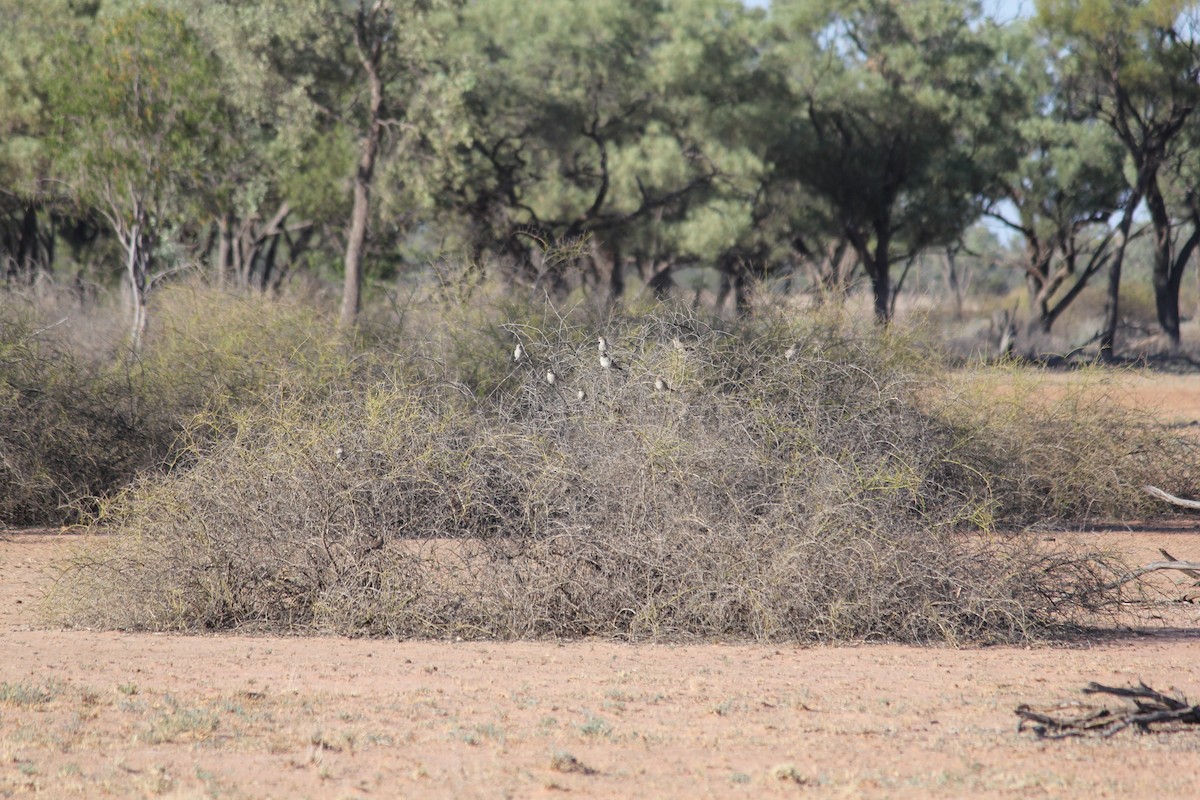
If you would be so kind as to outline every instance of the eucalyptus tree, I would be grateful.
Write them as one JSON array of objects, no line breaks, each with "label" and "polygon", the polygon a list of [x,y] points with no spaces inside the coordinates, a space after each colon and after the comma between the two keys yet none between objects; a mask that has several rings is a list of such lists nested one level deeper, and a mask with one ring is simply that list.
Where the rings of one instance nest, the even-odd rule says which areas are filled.
[{"label": "eucalyptus tree", "polygon": [[979,213],[982,201],[993,189],[996,176],[1010,155],[1004,122],[1015,101],[999,69],[989,27],[976,3],[951,0],[781,0],[772,6],[776,30],[764,63],[786,80],[791,99],[787,111],[789,126],[770,159],[780,173],[805,186],[822,202],[824,228],[845,235],[871,281],[876,319],[886,323],[893,313],[892,264],[934,245],[952,242]]},{"label": "eucalyptus tree", "polygon": [[[1200,100],[1200,6],[1183,0],[1037,0],[1038,19],[1061,53],[1060,67],[1065,91],[1073,93],[1092,115],[1110,128],[1125,148],[1131,190],[1126,196],[1120,228],[1126,238],[1136,209],[1144,201],[1154,233],[1153,283],[1159,324],[1173,347],[1180,343],[1179,293],[1184,270],[1200,238],[1200,230],[1190,212],[1173,217],[1165,184],[1172,179],[1165,173],[1173,164],[1185,165],[1195,157],[1195,140],[1184,134]],[[1121,251],[1111,261],[1108,304],[1101,346],[1106,356],[1112,353],[1118,319],[1118,296],[1122,265]]]},{"label": "eucalyptus tree", "polygon": [[[258,133],[250,151],[269,169],[269,180],[246,182],[227,227],[238,218],[256,224],[253,240],[277,242],[281,234],[327,226],[340,241],[343,283],[340,323],[344,327],[354,326],[360,309],[369,247],[385,227],[391,235],[389,244],[415,223],[404,216],[433,205],[423,178],[429,165],[448,162],[443,156],[457,141],[457,99],[463,74],[444,54],[442,43],[447,25],[453,22],[454,0],[228,0],[212,3],[187,3],[232,68],[231,84],[240,104],[256,121]],[[294,215],[300,219],[290,228],[285,221]]]},{"label": "eucalyptus tree", "polygon": [[213,200],[204,254],[215,282],[262,290],[278,288],[293,267],[312,248],[322,248],[328,263],[337,260],[345,245],[328,241],[332,221],[345,219],[344,200],[353,166],[353,139],[348,135],[334,136],[297,82],[304,76],[283,74],[267,55],[280,28],[279,9],[260,4],[173,0],[173,6],[183,11],[222,66],[222,87],[229,112],[226,131],[231,143],[220,162],[212,164],[206,175]]},{"label": "eucalyptus tree", "polygon": [[1049,333],[1056,319],[1107,264],[1124,241],[1120,229],[1109,224],[1111,217],[1129,201],[1130,189],[1122,171],[1124,149],[1108,127],[1080,112],[1069,92],[1064,92],[1056,74],[1053,47],[1023,22],[1015,22],[1010,31],[1007,63],[1013,65],[1013,78],[1022,91],[1024,104],[1013,125],[1013,143],[1021,158],[1014,168],[1001,175],[997,194],[985,213],[1022,238],[1025,258],[1023,266],[1030,302],[1029,332]]},{"label": "eucalyptus tree", "polygon": [[623,290],[623,264],[628,250],[654,258],[664,241],[662,235],[707,194],[720,171],[716,153],[703,138],[689,104],[695,84],[680,92],[679,70],[689,62],[663,58],[664,47],[677,54],[685,8],[730,15],[747,13],[734,2],[681,2],[606,0],[600,2],[493,0],[466,5],[451,50],[469,63],[473,81],[464,101],[472,134],[460,154],[461,169],[446,192],[447,204],[458,215],[477,255],[490,251],[507,259],[513,280],[547,283],[561,291],[567,287],[560,269],[537,264],[538,254],[554,242],[589,239],[607,297],[616,298]]},{"label": "eucalyptus tree", "polygon": [[18,0],[0,0],[0,26],[7,32],[0,40],[0,265],[6,284],[31,283],[38,274],[52,271],[56,241],[56,225],[65,210],[65,193],[55,177],[51,138],[55,109],[46,103],[46,85],[51,75],[62,67],[63,44],[83,35],[96,10],[89,6],[80,7],[65,0],[49,0],[43,3],[29,3]]},{"label": "eucalyptus tree", "polygon": [[792,148],[798,120],[786,59],[777,58],[778,32],[772,16],[747,9],[739,3],[700,0],[673,4],[672,38],[657,49],[673,80],[668,93],[687,104],[687,115],[717,170],[709,191],[691,206],[673,230],[672,243],[683,257],[715,265],[722,277],[718,305],[731,293],[740,313],[751,309],[751,290],[758,280],[778,280],[787,289],[804,279],[800,272],[806,272],[810,289],[819,302],[829,295],[843,296],[852,284],[857,264],[843,229],[830,223],[830,202],[798,177]]},{"label": "eucalyptus tree", "polygon": [[204,174],[209,164],[220,161],[225,138],[226,109],[219,79],[220,64],[179,12],[159,5],[119,3],[102,7],[85,34],[77,40],[60,42],[65,56],[46,86],[47,103],[54,109],[53,155],[58,173],[81,205],[95,209],[105,218],[123,248],[131,305],[131,342],[138,347],[147,323],[147,296],[154,278],[155,253],[165,228],[191,216],[203,200]]}]

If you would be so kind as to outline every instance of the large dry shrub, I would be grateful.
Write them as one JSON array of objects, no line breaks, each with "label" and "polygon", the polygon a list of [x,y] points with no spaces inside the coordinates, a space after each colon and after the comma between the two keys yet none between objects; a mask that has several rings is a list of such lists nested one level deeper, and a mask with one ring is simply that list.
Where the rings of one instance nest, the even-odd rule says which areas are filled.
[{"label": "large dry shrub", "polygon": [[[680,309],[641,319],[552,316],[542,326],[523,321],[483,340],[496,362],[488,394],[453,378],[467,352],[411,343],[392,370],[323,394],[292,391],[284,381],[256,406],[198,419],[185,468],[164,479],[145,479],[106,508],[109,535],[98,537],[77,557],[52,604],[61,619],[85,625],[194,630],[245,626],[399,636],[525,637],[599,635],[634,639],[727,638],[830,640],[970,641],[1019,638],[1060,623],[1097,598],[1105,567],[1099,556],[1045,551],[1033,537],[997,535],[993,521],[1006,510],[1002,458],[978,442],[992,435],[987,417],[950,414],[912,349],[878,333],[859,334],[834,317],[802,325],[765,316],[754,322],[725,325]],[[605,333],[621,370],[601,370],[594,338]],[[513,363],[508,344],[519,339],[529,355]]]}]

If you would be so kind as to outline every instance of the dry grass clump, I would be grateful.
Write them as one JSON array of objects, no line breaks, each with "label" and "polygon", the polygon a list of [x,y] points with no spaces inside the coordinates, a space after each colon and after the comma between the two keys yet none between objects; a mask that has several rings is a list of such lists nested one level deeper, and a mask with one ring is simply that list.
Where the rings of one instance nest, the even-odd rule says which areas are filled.
[{"label": "dry grass clump", "polygon": [[179,431],[193,412],[258,403],[267,389],[287,382],[294,390],[322,392],[328,386],[347,383],[355,369],[363,370],[368,360],[337,332],[332,318],[313,305],[290,297],[274,298],[213,288],[197,282],[170,286],[156,293],[154,323],[137,360],[149,400],[165,409]]},{"label": "dry grass clump", "polygon": [[259,402],[266,388],[286,381],[294,391],[325,392],[354,373],[368,370],[370,359],[355,359],[330,322],[306,305],[223,292],[196,285],[176,285],[156,293],[154,321],[142,351],[131,353],[122,337],[109,339],[88,329],[96,311],[37,305],[11,298],[0,304],[0,523],[18,525],[70,523],[93,512],[98,499],[113,494],[146,470],[162,471],[173,459],[176,440],[194,415]]},{"label": "dry grass clump", "polygon": [[0,303],[0,522],[15,525],[51,524],[72,519],[80,499],[118,486],[145,462],[153,434],[139,425],[131,412],[131,389],[120,372],[77,356],[63,325],[42,320],[30,307],[7,300]]},{"label": "dry grass clump", "polygon": [[[1105,565],[1096,555],[1045,552],[1033,537],[998,537],[992,527],[998,513],[1007,513],[992,449],[978,447],[989,420],[946,415],[927,376],[913,369],[913,352],[878,334],[857,335],[832,319],[801,325],[768,318],[722,325],[683,310],[633,320],[583,314],[503,326],[483,351],[496,353],[495,376],[474,387],[454,378],[473,353],[416,344],[389,373],[323,393],[293,393],[285,382],[256,406],[202,417],[193,425],[185,470],[139,483],[104,509],[112,534],[89,543],[50,602],[60,619],[83,625],[189,630],[252,627],[398,636],[516,637],[597,635],[630,639],[743,638],[790,640],[980,641],[1017,639],[1062,622],[1099,597]],[[595,337],[604,334],[618,368],[601,368]],[[510,345],[518,340],[527,356],[512,362]]]},{"label": "dry grass clump", "polygon": [[971,436],[960,443],[963,460],[985,479],[997,521],[1004,525],[1061,523],[1077,524],[1091,520],[1109,520],[1165,513],[1161,505],[1142,490],[1147,484],[1172,487],[1174,491],[1190,496],[1200,491],[1197,442],[1157,423],[1146,411],[1121,403],[1113,396],[1122,374],[1099,368],[1056,373],[1005,365],[984,370],[967,370],[954,377],[946,394],[933,404],[937,414]]}]

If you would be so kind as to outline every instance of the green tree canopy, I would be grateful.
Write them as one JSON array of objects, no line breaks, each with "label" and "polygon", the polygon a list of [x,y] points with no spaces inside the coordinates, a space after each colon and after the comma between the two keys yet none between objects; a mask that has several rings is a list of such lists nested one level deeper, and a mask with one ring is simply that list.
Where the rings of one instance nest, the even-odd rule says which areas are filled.
[{"label": "green tree canopy", "polygon": [[804,0],[776,4],[776,31],[769,62],[785,76],[790,92],[789,126],[776,146],[772,163],[821,199],[827,229],[841,231],[854,248],[873,285],[876,318],[886,322],[892,312],[892,261],[955,238],[977,215],[1009,153],[1003,122],[1014,103],[1006,83],[998,79],[996,54],[976,4],[938,0],[898,3],[881,0]]},{"label": "green tree canopy", "polygon": [[132,338],[136,345],[146,325],[146,300],[159,233],[167,226],[189,216],[204,216],[209,201],[207,171],[224,158],[228,115],[219,76],[221,65],[179,12],[153,4],[118,4],[102,9],[84,38],[62,44],[65,62],[46,84],[48,102],[54,109],[53,152],[58,171],[80,202],[103,213],[126,252],[126,272],[132,295]]},{"label": "green tree canopy", "polygon": [[[1176,347],[1180,340],[1179,291],[1184,270],[1200,234],[1195,228],[1177,245],[1172,217],[1164,191],[1164,167],[1180,162],[1181,150],[1192,143],[1183,133],[1200,99],[1200,12],[1195,3],[1178,0],[1038,0],[1038,19],[1060,52],[1061,90],[1075,98],[1082,108],[1109,127],[1126,150],[1132,192],[1128,195],[1122,229],[1127,234],[1135,208],[1144,200],[1155,232],[1154,286],[1159,324]],[[1117,287],[1120,282],[1121,258],[1114,258],[1110,283],[1110,297],[1104,339],[1105,352],[1111,352],[1117,320]]]}]

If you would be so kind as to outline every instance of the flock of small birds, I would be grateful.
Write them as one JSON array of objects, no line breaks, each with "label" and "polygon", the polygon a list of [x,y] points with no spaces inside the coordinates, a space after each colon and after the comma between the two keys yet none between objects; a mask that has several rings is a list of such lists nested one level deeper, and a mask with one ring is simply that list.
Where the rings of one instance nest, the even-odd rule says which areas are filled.
[{"label": "flock of small birds", "polygon": [[[597,346],[600,367],[604,370],[622,372],[626,369],[613,357],[608,341],[604,335],[598,337]],[[514,363],[519,363],[530,357],[521,342],[517,342],[513,350],[512,359]],[[547,368],[544,376],[545,382],[551,386],[558,386],[560,377],[551,366]],[[656,376],[654,382],[655,390],[662,392],[674,392],[662,376]],[[582,387],[576,390],[576,398],[581,401],[587,398],[587,393]],[[680,347],[680,343],[676,339],[676,346]]]},{"label": "flock of small birds", "polygon": [[[597,341],[597,348],[599,359],[599,366],[606,371],[624,372],[625,369],[614,357],[606,336],[600,335]],[[512,357],[514,364],[530,357],[522,343],[518,341],[515,346]],[[654,387],[656,391],[667,393],[675,391],[662,376],[658,375],[654,379]],[[553,387],[559,386],[560,377],[552,367],[547,367],[544,377],[546,383]],[[789,361],[793,360],[798,354],[797,345],[793,344],[783,354],[784,358]],[[576,398],[581,401],[587,398],[587,392],[582,388],[578,388],[576,392]],[[676,337],[671,340],[678,351],[686,348],[681,340]]]}]

